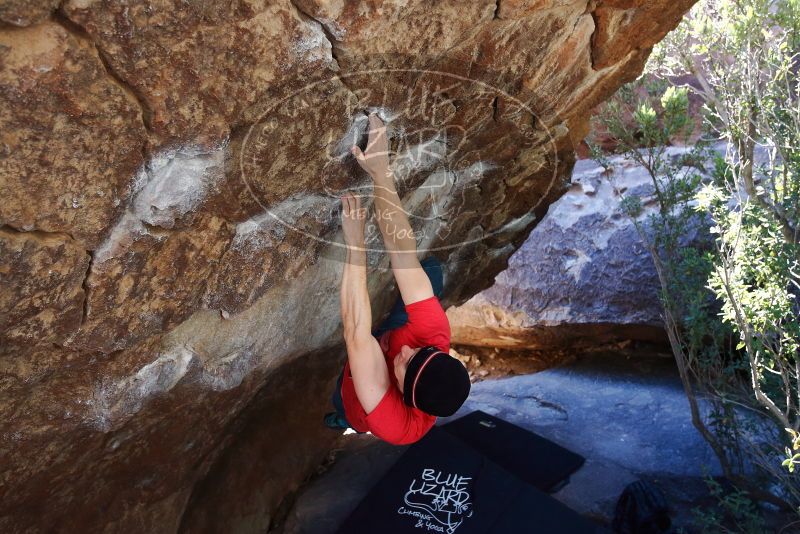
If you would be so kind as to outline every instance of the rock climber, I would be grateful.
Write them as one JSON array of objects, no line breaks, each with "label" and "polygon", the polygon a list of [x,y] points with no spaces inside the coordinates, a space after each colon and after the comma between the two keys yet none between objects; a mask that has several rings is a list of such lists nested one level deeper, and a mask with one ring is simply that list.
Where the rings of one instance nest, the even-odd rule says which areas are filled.
[{"label": "rock climber", "polygon": [[376,113],[369,115],[369,135],[365,151],[354,145],[350,150],[362,168],[372,177],[375,215],[400,293],[391,313],[378,329],[372,331],[372,316],[367,285],[365,238],[366,211],[359,197],[349,192],[342,197],[342,223],[346,252],[340,293],[343,330],[348,358],[331,399],[336,411],[325,415],[326,426],[340,429],[351,428],[358,432],[368,432],[392,444],[411,444],[425,435],[435,423],[437,416],[451,416],[466,400],[470,390],[469,375],[461,362],[449,355],[450,325],[439,300],[443,289],[442,265],[432,256],[420,263],[417,257],[416,239],[396,191],[390,166],[386,127]]}]

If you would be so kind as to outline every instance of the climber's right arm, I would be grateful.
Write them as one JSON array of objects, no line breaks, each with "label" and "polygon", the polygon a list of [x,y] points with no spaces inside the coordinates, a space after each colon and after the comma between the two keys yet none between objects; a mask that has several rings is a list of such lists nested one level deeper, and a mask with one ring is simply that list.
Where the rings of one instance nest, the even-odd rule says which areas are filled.
[{"label": "climber's right arm", "polygon": [[356,394],[364,409],[368,415],[379,403],[390,386],[389,370],[377,340],[371,334],[372,320],[371,307],[367,285],[366,258],[363,230],[365,216],[360,204],[360,199],[349,193],[343,197],[343,227],[346,245],[346,261],[344,265],[340,295],[340,301],[344,338]]}]

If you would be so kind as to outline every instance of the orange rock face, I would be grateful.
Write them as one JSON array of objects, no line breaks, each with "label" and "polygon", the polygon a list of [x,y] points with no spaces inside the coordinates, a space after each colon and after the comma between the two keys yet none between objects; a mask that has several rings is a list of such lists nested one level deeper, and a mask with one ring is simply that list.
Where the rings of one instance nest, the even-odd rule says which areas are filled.
[{"label": "orange rock face", "polygon": [[56,23],[47,22],[37,26],[0,32],[1,61],[0,80],[0,122],[3,126],[1,134],[0,185],[0,221],[21,231],[34,230],[67,233],[87,249],[93,249],[122,211],[129,197],[131,177],[143,162],[142,150],[146,139],[138,105],[106,71],[93,46]]},{"label": "orange rock face", "polygon": [[[371,184],[347,153],[350,145],[365,142],[366,112],[377,111],[389,125],[395,176],[423,256],[434,253],[446,266],[446,305],[457,304],[484,289],[566,186],[574,158],[574,144],[584,136],[590,110],[639,73],[652,45],[674,26],[691,2],[598,2],[561,0],[324,2],[312,0],[150,1],[71,0],[61,3],[0,0],[0,128],[0,459],[0,531],[90,531],[155,532],[268,529],[282,501],[319,462],[334,436],[319,423],[343,357],[338,300],[342,256],[338,196],[344,189],[369,194]],[[371,289],[376,320],[392,304],[391,277],[377,234],[368,234]]]},{"label": "orange rock face", "polygon": [[[34,339],[42,343],[64,343],[67,335],[79,328],[82,318],[84,295],[82,284],[89,265],[90,257],[83,248],[64,235],[29,232],[16,233],[8,230],[0,230],[0,255],[3,259],[3,277],[4,287],[0,297],[0,327],[8,340],[25,340]],[[30,276],[34,272],[41,276]]]},{"label": "orange rock face", "polygon": [[59,5],[59,0],[8,0],[0,3],[0,20],[6,23],[18,26],[25,26],[42,21],[51,15],[51,14]]}]

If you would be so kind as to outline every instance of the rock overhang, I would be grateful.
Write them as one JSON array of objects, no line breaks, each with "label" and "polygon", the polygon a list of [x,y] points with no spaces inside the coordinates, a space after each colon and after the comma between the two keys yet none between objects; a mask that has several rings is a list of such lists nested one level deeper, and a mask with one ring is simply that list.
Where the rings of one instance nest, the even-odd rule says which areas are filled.
[{"label": "rock overhang", "polygon": [[[673,3],[659,15],[660,2],[622,6],[619,2],[428,2],[331,4],[311,1],[108,3],[72,0],[60,6],[11,0],[2,3],[0,18],[23,29],[0,28],[0,123],[4,124],[0,215],[3,270],[3,328],[4,448],[12,466],[1,524],[14,528],[62,526],[131,530],[161,524],[164,531],[226,519],[204,517],[198,505],[215,493],[201,482],[208,472],[222,488],[261,487],[266,496],[229,508],[229,517],[253,517],[254,529],[268,524],[281,496],[312,467],[329,438],[300,424],[272,452],[299,448],[306,454],[272,482],[245,473],[235,456],[269,437],[254,432],[254,443],[243,444],[250,415],[285,402],[262,393],[263,385],[291,368],[323,382],[340,361],[336,289],[340,264],[334,191],[368,184],[344,151],[350,137],[363,137],[363,112],[377,110],[396,129],[401,193],[427,234],[421,245],[447,264],[447,304],[459,303],[486,286],[565,187],[573,159],[572,139],[579,139],[590,109],[641,69],[649,47],[674,25],[691,2]],[[386,260],[377,246],[370,256],[376,315],[391,303]],[[615,22],[608,39],[598,37],[602,20],[592,9],[634,10],[635,17]],[[313,106],[271,106],[315,83],[319,86]],[[430,128],[421,106],[438,85],[434,108],[448,118],[448,127]],[[281,392],[311,405],[325,402],[324,383],[313,383],[314,400],[294,391]],[[54,495],[44,510],[38,497],[44,491]],[[448,162],[441,152],[456,143]],[[312,413],[296,417],[312,426]],[[652,32],[640,32],[644,16]]]}]

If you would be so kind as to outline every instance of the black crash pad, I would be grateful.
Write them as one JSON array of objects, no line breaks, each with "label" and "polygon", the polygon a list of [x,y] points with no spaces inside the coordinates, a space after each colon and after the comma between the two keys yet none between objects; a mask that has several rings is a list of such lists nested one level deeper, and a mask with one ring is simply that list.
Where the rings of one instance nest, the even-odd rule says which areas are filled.
[{"label": "black crash pad", "polygon": [[336,532],[343,534],[377,533],[384,534],[414,534],[429,533],[464,534],[503,534],[537,532],[551,534],[588,534],[600,531],[594,524],[546,494],[517,478],[451,434],[435,427],[423,439],[410,447],[376,485]]},{"label": "black crash pad", "polygon": [[481,411],[476,411],[439,427],[457,437],[497,464],[524,481],[543,491],[549,492],[555,489],[574,472],[582,466],[585,460],[582,456],[568,450],[553,442],[508,422]]}]

